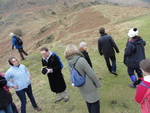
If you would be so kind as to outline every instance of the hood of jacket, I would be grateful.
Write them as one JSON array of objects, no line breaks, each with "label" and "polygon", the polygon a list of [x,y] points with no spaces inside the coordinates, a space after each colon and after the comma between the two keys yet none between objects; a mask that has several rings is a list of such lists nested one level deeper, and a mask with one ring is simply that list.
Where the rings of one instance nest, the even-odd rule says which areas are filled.
[{"label": "hood of jacket", "polygon": [[68,54],[66,57],[68,64],[72,66],[75,62],[78,57],[84,57],[82,53],[79,51],[75,52],[71,54]]},{"label": "hood of jacket", "polygon": [[130,42],[135,45],[138,44],[144,43],[143,39],[135,39],[131,41]]}]

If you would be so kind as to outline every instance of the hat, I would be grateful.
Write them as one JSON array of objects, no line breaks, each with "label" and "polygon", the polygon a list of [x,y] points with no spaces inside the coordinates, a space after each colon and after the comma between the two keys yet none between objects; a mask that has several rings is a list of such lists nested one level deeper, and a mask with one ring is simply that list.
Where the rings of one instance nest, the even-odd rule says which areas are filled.
[{"label": "hat", "polygon": [[41,72],[45,75],[47,73],[47,69],[46,68],[42,68]]},{"label": "hat", "polygon": [[129,30],[128,35],[130,38],[134,37],[138,35],[138,29],[137,28],[133,28]]},{"label": "hat", "polygon": [[10,36],[14,36],[14,33],[10,33]]}]

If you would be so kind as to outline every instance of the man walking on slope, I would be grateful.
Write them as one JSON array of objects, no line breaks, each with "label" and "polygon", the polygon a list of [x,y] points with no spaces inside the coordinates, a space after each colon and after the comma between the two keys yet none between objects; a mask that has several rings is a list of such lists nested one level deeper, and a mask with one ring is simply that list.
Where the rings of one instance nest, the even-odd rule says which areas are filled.
[{"label": "man walking on slope", "polygon": [[21,60],[25,60],[24,55],[23,57],[23,52],[27,57],[28,55],[23,49],[23,45],[18,43],[18,37],[13,34],[15,33],[10,33],[10,35],[12,38],[12,48],[13,50],[15,45],[16,49],[18,49],[19,53],[21,57]]},{"label": "man walking on slope", "polygon": [[[109,35],[105,33],[105,30],[102,26],[99,30],[100,35],[101,35],[99,39],[98,40],[98,47],[99,53],[102,57],[103,54],[106,62],[107,67],[110,72],[111,73],[115,75],[119,75],[116,73],[116,59],[114,49],[115,49],[118,54],[119,52],[119,50],[116,44],[110,35]],[[111,59],[112,64],[111,66],[110,61]]]}]

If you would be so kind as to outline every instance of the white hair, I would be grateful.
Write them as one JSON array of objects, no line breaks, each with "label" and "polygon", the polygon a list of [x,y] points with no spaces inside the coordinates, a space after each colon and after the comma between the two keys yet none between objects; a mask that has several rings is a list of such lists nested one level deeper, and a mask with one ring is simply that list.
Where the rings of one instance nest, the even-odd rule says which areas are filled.
[{"label": "white hair", "polygon": [[81,42],[79,45],[80,48],[82,48],[86,46],[87,45],[86,42]]},{"label": "white hair", "polygon": [[14,36],[14,33],[10,33],[10,36]]}]

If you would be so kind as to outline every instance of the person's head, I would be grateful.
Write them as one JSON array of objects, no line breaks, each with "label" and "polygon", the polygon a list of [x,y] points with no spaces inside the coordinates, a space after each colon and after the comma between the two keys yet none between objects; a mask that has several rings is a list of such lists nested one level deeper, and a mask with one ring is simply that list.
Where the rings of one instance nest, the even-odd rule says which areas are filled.
[{"label": "person's head", "polygon": [[105,32],[105,28],[101,27],[99,30],[100,35],[101,34],[104,34]]},{"label": "person's head", "polygon": [[48,48],[44,47],[43,46],[40,50],[40,54],[41,53],[43,57],[47,58],[49,56],[49,52]]},{"label": "person's head", "polygon": [[129,30],[128,35],[131,39],[132,38],[138,36],[138,29],[137,28],[133,28]]},{"label": "person's head", "polygon": [[14,57],[10,57],[8,60],[8,63],[12,66],[18,66],[19,64],[18,60]]},{"label": "person's head", "polygon": [[14,33],[10,33],[11,38],[13,35],[14,37]]},{"label": "person's head", "polygon": [[71,44],[70,46],[69,44],[66,48],[64,53],[65,57],[69,56],[75,53],[80,53],[81,54],[78,49],[75,45]]},{"label": "person's head", "polygon": [[145,59],[141,61],[140,64],[140,68],[141,68],[143,73],[146,75],[150,75],[150,59]]},{"label": "person's head", "polygon": [[87,46],[86,42],[81,42],[79,45],[80,50],[85,51],[87,50]]}]

